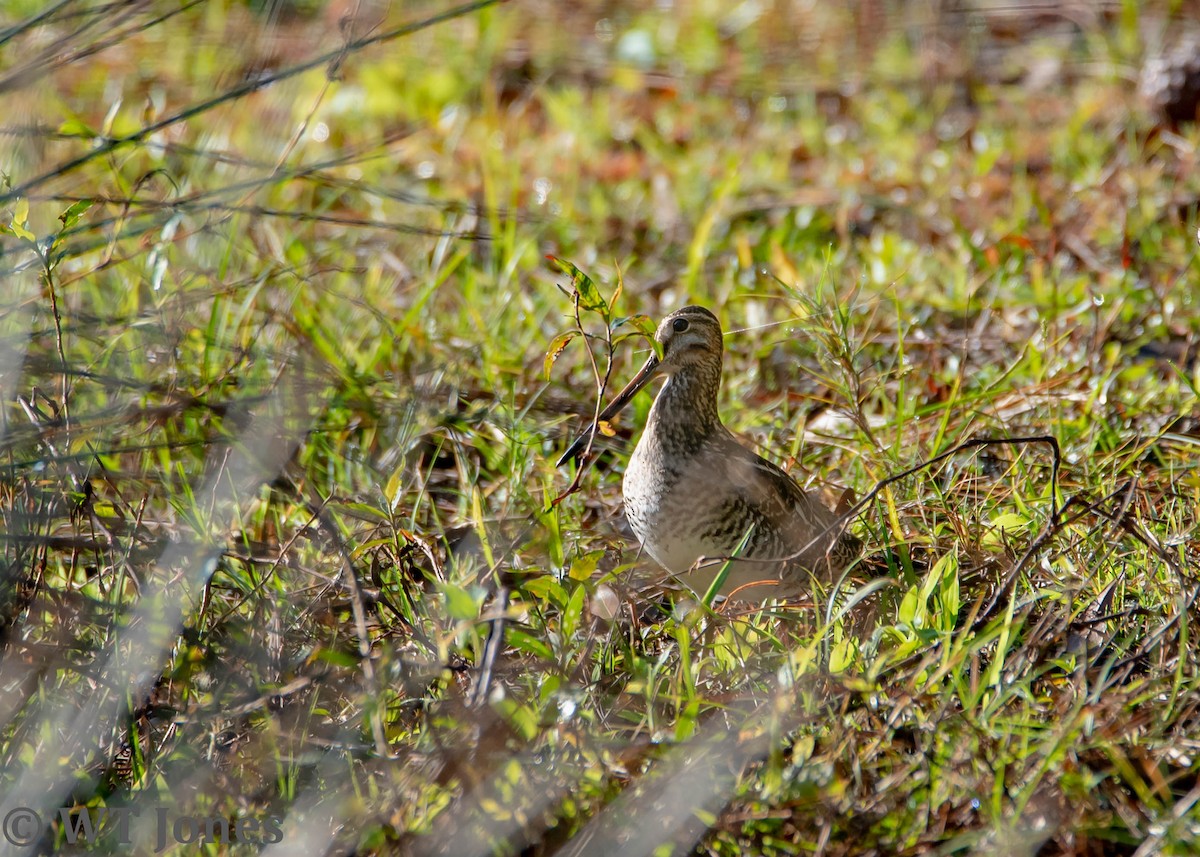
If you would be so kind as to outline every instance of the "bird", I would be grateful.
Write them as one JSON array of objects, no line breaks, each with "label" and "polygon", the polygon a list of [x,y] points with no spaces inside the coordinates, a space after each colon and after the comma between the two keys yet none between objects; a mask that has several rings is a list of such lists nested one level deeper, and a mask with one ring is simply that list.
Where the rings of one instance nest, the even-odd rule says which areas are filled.
[{"label": "bird", "polygon": [[[748,600],[798,596],[815,579],[827,581],[848,567],[861,552],[861,540],[846,531],[842,519],[779,467],[741,444],[721,421],[717,408],[724,352],[721,322],[707,308],[690,304],[666,316],[655,330],[656,347],[639,371],[558,460],[559,467],[587,453],[598,425],[614,418],[652,379],[665,378],[624,474],[622,490],[625,515],[643,550],[671,575],[704,596],[729,558],[730,567],[717,594]],[[760,581],[770,585],[746,586]]]}]

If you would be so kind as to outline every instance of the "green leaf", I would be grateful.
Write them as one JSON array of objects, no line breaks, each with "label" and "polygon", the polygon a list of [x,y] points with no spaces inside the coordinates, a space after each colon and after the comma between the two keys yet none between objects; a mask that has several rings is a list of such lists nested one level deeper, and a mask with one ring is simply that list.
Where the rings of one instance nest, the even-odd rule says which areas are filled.
[{"label": "green leaf", "polygon": [[656,326],[653,320],[643,314],[630,317],[618,319],[613,324],[614,331],[624,325],[628,325],[636,329],[613,337],[613,344],[615,345],[629,338],[638,337],[647,340],[653,348],[658,358],[662,358],[662,346],[655,338]]},{"label": "green leaf", "polygon": [[[539,718],[531,706],[521,704],[510,697],[505,696],[495,703],[495,707],[506,717],[509,726],[527,742],[532,741],[539,732]],[[511,806],[506,803],[502,804],[489,798],[481,803],[481,807],[493,817],[503,819],[506,812],[511,813]]]},{"label": "green leaf", "polygon": [[[934,618],[933,624],[940,630],[949,632],[954,630],[961,604],[957,554],[948,554],[954,559],[945,563],[937,590],[937,603],[938,611]],[[940,560],[938,566],[942,565]]]},{"label": "green leaf", "polygon": [[347,668],[356,666],[360,660],[349,653],[333,649],[323,647],[314,653],[313,658],[333,665]]},{"label": "green leaf", "polygon": [[560,607],[566,603],[568,596],[563,586],[550,575],[544,575],[523,581],[521,587],[525,592],[534,597]]},{"label": "green leaf", "polygon": [[345,502],[341,503],[330,504],[330,507],[347,516],[374,523],[387,522],[390,518],[381,510],[374,506],[359,502]]},{"label": "green leaf", "polygon": [[1003,544],[1006,538],[1020,535],[1026,532],[1031,526],[1030,520],[1026,517],[1017,513],[1003,513],[990,521],[990,525],[983,538],[983,543],[989,546]]},{"label": "green leaf", "polygon": [[602,313],[607,319],[608,313],[608,307],[591,278],[576,269],[571,285],[580,293],[580,303],[583,308]]},{"label": "green leaf", "polygon": [[554,364],[570,342],[578,333],[577,331],[569,331],[555,337],[551,342],[546,354],[544,361],[544,376],[548,381],[550,378],[551,370]]},{"label": "green leaf", "polygon": [[57,130],[60,135],[71,137],[91,138],[96,136],[96,132],[78,118],[73,118],[67,120],[60,125]]},{"label": "green leaf", "polygon": [[562,636],[565,641],[572,639],[580,626],[583,615],[583,608],[587,591],[585,586],[578,584],[572,592],[567,604],[562,610],[561,623]]},{"label": "green leaf", "polygon": [[[538,691],[538,701],[544,705],[552,699],[562,685],[562,678],[556,674],[551,672],[547,672],[540,675],[541,682]],[[552,659],[552,655],[547,655],[547,659]],[[551,651],[547,645],[546,652]]]},{"label": "green leaf", "polygon": [[614,330],[622,326],[627,325],[634,327],[637,332],[648,338],[653,339],[656,329],[656,324],[651,318],[643,314],[639,314],[631,316],[618,318],[614,321],[613,328]]},{"label": "green leaf", "polygon": [[70,229],[81,218],[83,214],[93,206],[95,201],[91,199],[83,199],[74,203],[59,215],[59,219],[63,224],[63,230]]},{"label": "green leaf", "polygon": [[473,620],[477,618],[479,613],[478,606],[474,597],[467,589],[445,582],[441,587],[446,599],[446,606],[448,614],[455,620]]},{"label": "green leaf", "polygon": [[1028,518],[1022,515],[1015,513],[1005,513],[998,516],[991,521],[991,528],[999,530],[1003,530],[1011,532],[1022,532],[1029,528],[1030,522]]},{"label": "green leaf", "polygon": [[589,311],[598,312],[607,320],[609,316],[608,304],[603,298],[591,278],[572,263],[552,256],[550,258],[562,271],[570,276],[572,288],[579,296],[579,304],[581,308]]},{"label": "green leaf", "polygon": [[518,628],[514,627],[508,630],[506,640],[512,647],[518,650],[550,662],[554,660],[553,652],[545,641]]},{"label": "green leaf", "polygon": [[851,637],[847,637],[835,644],[830,654],[829,669],[831,673],[840,673],[853,667],[857,650],[857,641]]},{"label": "green leaf", "polygon": [[898,622],[915,627],[919,609],[922,603],[919,593],[918,588],[914,586],[909,588],[901,600],[897,610],[897,618]]}]

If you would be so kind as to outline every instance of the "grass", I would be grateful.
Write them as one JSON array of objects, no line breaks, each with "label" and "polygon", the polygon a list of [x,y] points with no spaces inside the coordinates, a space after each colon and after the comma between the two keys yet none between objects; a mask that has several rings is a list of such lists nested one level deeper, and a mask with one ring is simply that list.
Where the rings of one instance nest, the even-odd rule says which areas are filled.
[{"label": "grass", "polygon": [[[338,10],[209,1],[157,19],[140,7],[98,30],[104,7],[16,4],[4,12],[1,240],[6,301],[0,307],[0,688],[0,816],[27,805],[50,820],[37,851],[128,851],[116,823],[79,845],[57,808],[137,810],[129,838],[153,851],[156,817],[257,821],[246,841],[170,844],[165,853],[256,853],[272,819],[288,851],[355,853],[1184,854],[1196,849],[1197,564],[1195,127],[1166,131],[1134,96],[1136,73],[1177,4],[1125,4],[1085,22],[1052,17],[1029,30],[993,11],[933,13],[901,4],[759,6],[607,7],[365,5],[339,26]],[[598,377],[622,385],[643,356],[645,323],[688,301],[713,307],[729,332],[722,411],[732,429],[832,501],[851,488],[867,555],[845,580],[796,604],[712,607],[661,586],[624,532],[618,478],[651,397],[636,400],[594,468],[577,475],[553,464],[598,401]],[[579,266],[594,293],[545,257]],[[1052,436],[1062,465],[1048,443],[973,443]]]}]

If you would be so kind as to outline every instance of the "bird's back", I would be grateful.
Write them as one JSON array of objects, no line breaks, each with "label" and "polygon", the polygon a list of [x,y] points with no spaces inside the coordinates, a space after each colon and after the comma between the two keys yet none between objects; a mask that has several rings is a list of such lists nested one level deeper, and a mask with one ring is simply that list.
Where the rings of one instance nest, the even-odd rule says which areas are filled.
[{"label": "bird's back", "polygon": [[700,556],[711,558],[736,556],[722,591],[727,592],[753,580],[780,581],[779,594],[788,594],[805,587],[809,571],[825,578],[843,568],[859,554],[859,540],[843,532],[837,517],[803,489],[782,470],[741,445],[723,427],[687,452],[665,456],[654,433],[648,431],[635,451],[624,479],[626,516],[646,551],[673,574],[680,575],[697,591],[705,590],[723,565],[717,562],[688,573]]}]

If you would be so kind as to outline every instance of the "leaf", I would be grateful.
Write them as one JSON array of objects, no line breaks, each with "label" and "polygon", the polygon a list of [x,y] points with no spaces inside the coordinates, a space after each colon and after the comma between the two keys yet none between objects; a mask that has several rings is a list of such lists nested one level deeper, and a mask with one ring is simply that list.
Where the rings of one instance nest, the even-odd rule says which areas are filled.
[{"label": "leaf", "polygon": [[355,667],[358,663],[358,659],[349,653],[322,647],[310,656],[310,660],[318,660],[336,666],[347,668]]},{"label": "leaf", "polygon": [[783,248],[778,241],[773,240],[769,246],[770,262],[772,269],[780,280],[792,286],[797,286],[801,284],[801,278],[797,270],[791,262]]},{"label": "leaf", "polygon": [[459,620],[475,620],[478,616],[478,606],[473,595],[467,589],[448,583],[440,585],[446,600],[446,609],[451,618]]},{"label": "leaf", "polygon": [[13,215],[9,228],[13,234],[20,238],[36,243],[36,236],[25,228],[28,216],[29,204],[27,199],[21,198],[14,204]]},{"label": "leaf", "polygon": [[67,120],[60,125],[57,130],[60,135],[68,137],[90,138],[97,136],[95,131],[78,118],[73,118]]},{"label": "leaf", "polygon": [[342,503],[330,504],[332,508],[336,508],[338,512],[357,519],[376,523],[389,521],[388,517],[379,508],[360,502],[344,502]]},{"label": "leaf", "polygon": [[527,580],[522,583],[522,589],[528,594],[559,607],[566,603],[568,597],[565,588],[549,574]]},{"label": "leaf", "polygon": [[547,380],[550,380],[551,371],[554,364],[561,355],[570,341],[578,335],[578,331],[569,331],[555,337],[551,342],[546,354],[544,361],[544,375]]},{"label": "leaf", "polygon": [[572,280],[572,285],[580,295],[580,304],[583,308],[602,313],[607,319],[608,307],[591,278],[577,270]]},{"label": "leaf", "polygon": [[384,486],[384,497],[389,506],[391,511],[395,513],[400,504],[403,495],[404,481],[407,474],[407,467],[396,467]]},{"label": "leaf", "polygon": [[615,290],[611,298],[608,303],[609,316],[612,312],[618,299],[623,291],[623,275],[620,266],[616,264],[617,282]]},{"label": "leaf", "polygon": [[604,554],[604,550],[596,550],[587,553],[575,559],[570,566],[569,575],[572,580],[579,581],[585,581],[591,578]]},{"label": "leaf", "polygon": [[991,520],[987,529],[983,536],[983,543],[990,546],[1001,545],[1009,538],[1019,536],[1027,531],[1031,525],[1031,521],[1024,516],[1016,513],[1003,513]]},{"label": "leaf", "polygon": [[568,601],[561,614],[561,632],[564,640],[571,640],[580,626],[583,615],[583,608],[587,590],[584,585],[577,585],[571,593]]},{"label": "leaf", "polygon": [[606,437],[614,437],[616,434],[616,430],[608,420],[599,420],[597,423],[597,428],[602,435]]},{"label": "leaf", "polygon": [[850,636],[835,644],[830,654],[829,669],[831,673],[840,673],[853,667],[857,649],[856,640]]},{"label": "leaf", "polygon": [[1014,513],[1005,513],[998,516],[991,521],[991,527],[994,529],[1012,532],[1018,532],[1023,531],[1029,528],[1030,523],[1029,519],[1022,515]]},{"label": "leaf", "polygon": [[515,627],[508,630],[506,640],[509,645],[518,650],[542,659],[551,663],[554,659],[553,651],[545,641],[520,629]]},{"label": "leaf", "polygon": [[652,339],[656,331],[656,324],[647,315],[635,315],[626,317],[619,317],[614,319],[612,326],[614,332],[622,327],[627,326],[635,329],[621,335],[624,337],[639,335]]},{"label": "leaf", "polygon": [[604,300],[591,278],[572,263],[555,257],[547,257],[556,264],[562,271],[570,276],[572,288],[579,296],[579,306],[586,310],[601,313],[607,321],[609,314],[608,304]]},{"label": "leaf", "polygon": [[23,239],[32,243],[36,243],[36,236],[23,227],[14,223],[8,229],[17,237]]},{"label": "leaf", "polygon": [[917,619],[921,604],[918,588],[914,586],[909,588],[901,599],[896,615],[898,622],[912,627],[917,624]]},{"label": "leaf", "polygon": [[77,223],[84,213],[94,205],[95,201],[91,199],[83,199],[74,203],[59,215],[59,219],[63,224],[63,230],[69,229]]},{"label": "leaf", "polygon": [[657,327],[656,323],[646,315],[636,315],[615,320],[612,327],[614,331],[623,326],[629,325],[635,330],[613,337],[613,345],[634,336],[639,336],[647,340],[655,350],[657,356],[662,359],[662,347],[655,338]]}]

